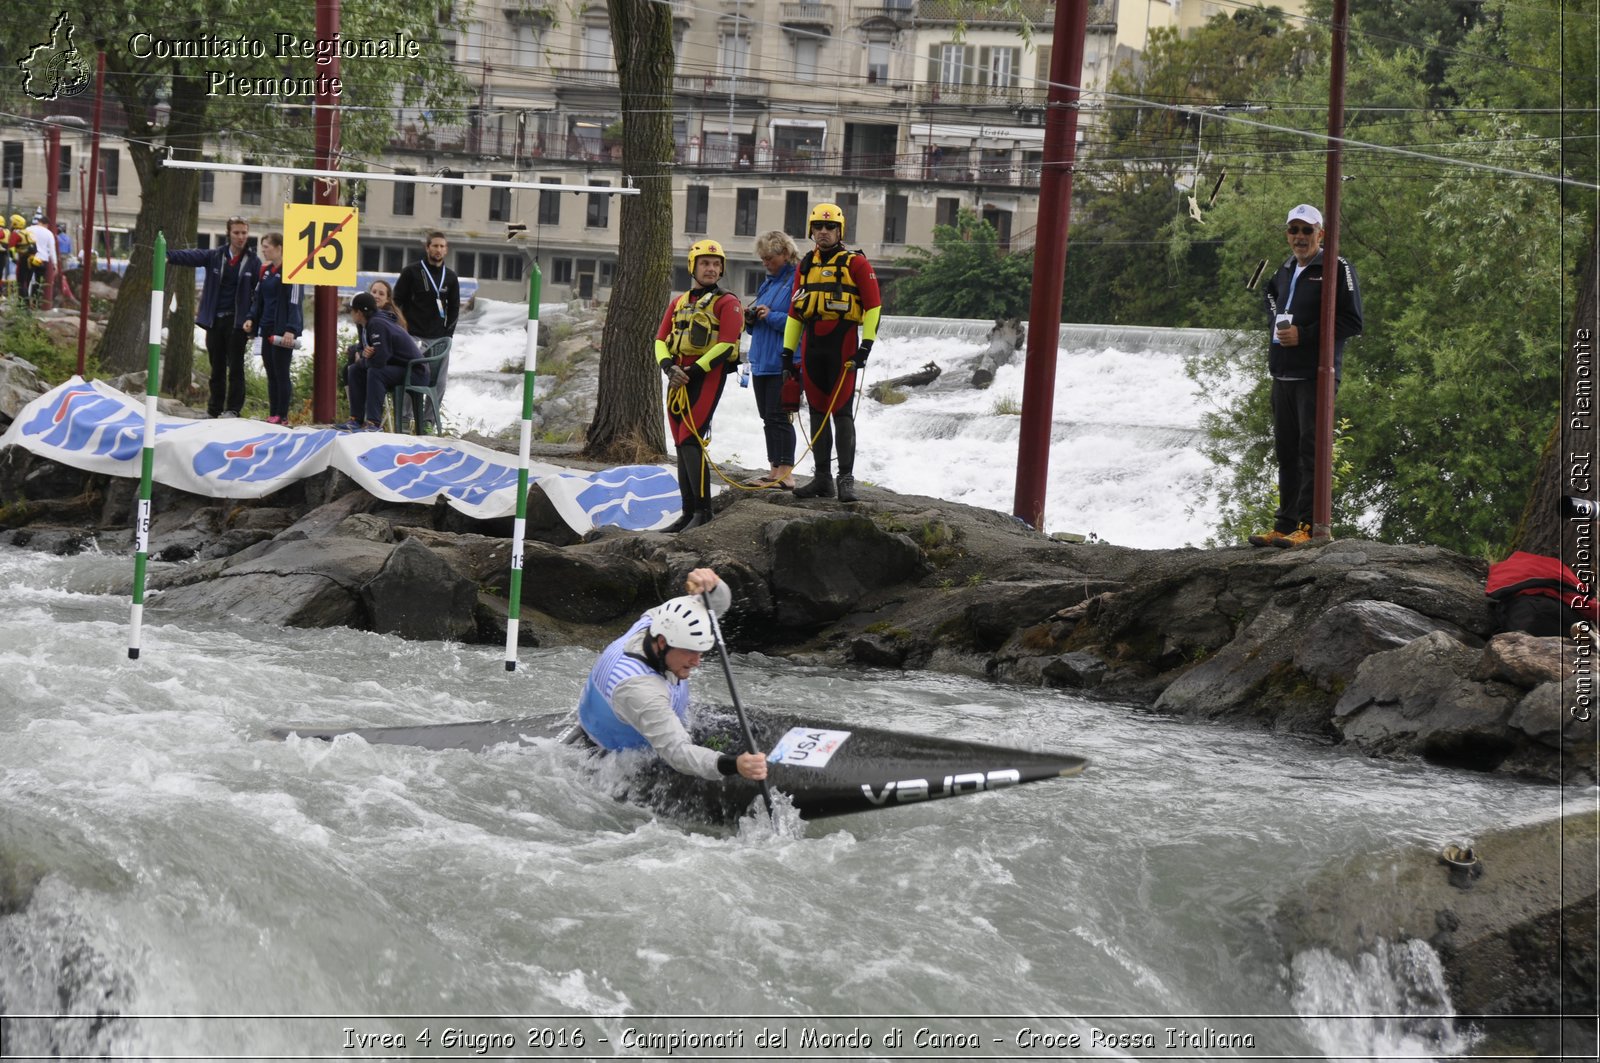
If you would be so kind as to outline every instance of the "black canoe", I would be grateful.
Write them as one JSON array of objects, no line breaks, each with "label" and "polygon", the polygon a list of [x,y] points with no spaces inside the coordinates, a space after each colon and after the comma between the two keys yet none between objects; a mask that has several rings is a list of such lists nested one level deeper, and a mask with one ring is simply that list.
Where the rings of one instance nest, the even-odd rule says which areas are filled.
[{"label": "black canoe", "polygon": [[[781,712],[746,710],[758,745],[769,754],[769,781],[773,790],[787,794],[803,820],[881,809],[994,790],[1018,784],[1077,775],[1087,766],[1087,759],[1069,754],[1020,750],[820,720]],[[343,734],[356,735],[371,743],[413,745],[436,750],[482,750],[503,744],[549,740],[593,747],[572,714],[556,717],[534,717],[407,727],[339,728],[295,726],[273,729],[271,735],[281,739],[292,735],[329,741]],[[679,774],[655,757],[641,757],[638,770],[630,775],[622,797],[666,814],[726,823],[747,814],[760,791],[757,785],[736,776],[713,782]],[[731,711],[701,707],[691,728],[696,743],[730,751],[741,747],[737,719]]]}]

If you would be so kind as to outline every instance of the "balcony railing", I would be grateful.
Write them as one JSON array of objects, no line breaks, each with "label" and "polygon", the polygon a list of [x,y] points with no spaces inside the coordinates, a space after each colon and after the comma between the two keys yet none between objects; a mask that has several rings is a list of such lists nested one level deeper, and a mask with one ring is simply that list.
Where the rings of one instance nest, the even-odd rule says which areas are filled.
[{"label": "balcony railing", "polygon": [[717,75],[708,76],[677,74],[674,78],[674,92],[679,95],[700,96],[719,96],[725,98],[731,94],[737,97],[758,97],[764,99],[769,95],[770,83],[767,79],[743,76]]},{"label": "balcony railing", "polygon": [[1104,30],[1115,31],[1117,25],[1118,7],[1118,0],[1091,0],[1088,13],[1087,26],[1089,30]]},{"label": "balcony railing", "polygon": [[[1020,25],[1019,18],[1009,13],[999,5],[979,7],[966,0],[919,0],[917,7],[918,21],[925,23],[964,23],[969,26],[998,25]],[[1017,14],[1025,17],[1035,26],[1052,24],[1055,16],[1055,3],[1051,0],[1018,0],[1016,6]]]},{"label": "balcony railing", "polygon": [[787,2],[779,4],[779,18],[782,25],[832,28],[835,24],[835,7],[831,4],[797,2]]},{"label": "balcony railing", "polygon": [[892,4],[876,7],[857,7],[853,9],[854,16],[861,24],[877,20],[886,20],[901,25],[910,24],[916,13],[914,0],[908,0],[897,6]]},{"label": "balcony railing", "polygon": [[1047,89],[1030,86],[1002,86],[936,84],[919,84],[916,89],[916,102],[920,105],[1013,108],[1022,106],[1043,107],[1047,102]]},{"label": "balcony railing", "polygon": [[567,67],[555,67],[550,70],[554,76],[558,91],[563,87],[606,88],[616,89],[619,87],[618,76],[615,69],[590,69]]}]

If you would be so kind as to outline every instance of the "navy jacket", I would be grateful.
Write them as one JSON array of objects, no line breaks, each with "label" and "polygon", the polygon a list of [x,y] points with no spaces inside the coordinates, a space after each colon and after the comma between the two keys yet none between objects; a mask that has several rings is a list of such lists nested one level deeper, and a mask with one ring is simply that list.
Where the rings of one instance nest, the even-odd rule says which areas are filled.
[{"label": "navy jacket", "polygon": [[789,261],[777,274],[764,277],[759,288],[755,304],[769,307],[768,316],[752,325],[748,359],[752,373],[756,375],[776,375],[782,372],[781,356],[783,341],[794,282],[795,262]]},{"label": "navy jacket", "polygon": [[400,365],[423,357],[422,350],[413,338],[391,317],[379,311],[371,316],[366,325],[366,344],[374,349],[367,366],[372,369],[380,369],[391,364]]},{"label": "navy jacket", "polygon": [[[1296,379],[1314,379],[1318,371],[1319,357],[1323,266],[1323,253],[1319,250],[1294,284],[1292,306],[1288,297],[1297,262],[1292,256],[1280,267],[1265,289],[1265,302],[1268,318],[1269,337],[1275,330],[1272,324],[1279,313],[1290,313],[1299,332],[1299,344],[1288,348],[1269,339],[1269,373],[1273,378]],[[1336,380],[1341,376],[1345,341],[1363,331],[1362,305],[1359,285],[1352,266],[1341,256],[1338,266],[1339,281],[1335,304],[1335,334],[1334,363]]]},{"label": "navy jacket", "polygon": [[[168,250],[167,264],[204,268],[204,284],[196,317],[196,325],[209,330],[215,321],[223,271],[229,258],[229,247],[225,244],[219,247],[208,249]],[[249,317],[262,263],[255,253],[247,247],[241,254],[232,323],[236,329]]]},{"label": "navy jacket", "polygon": [[298,336],[304,333],[301,303],[301,285],[283,283],[280,269],[267,270],[263,269],[256,288],[254,299],[245,318],[253,322],[253,335],[271,338],[290,331]]}]

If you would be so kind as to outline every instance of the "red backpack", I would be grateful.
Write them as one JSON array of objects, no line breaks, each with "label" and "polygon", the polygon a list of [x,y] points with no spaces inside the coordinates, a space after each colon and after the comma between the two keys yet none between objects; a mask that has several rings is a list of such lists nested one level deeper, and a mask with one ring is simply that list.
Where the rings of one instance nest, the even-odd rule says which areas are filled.
[{"label": "red backpack", "polygon": [[1574,572],[1557,558],[1517,551],[1504,560],[1490,565],[1485,594],[1495,602],[1496,630],[1501,631],[1523,631],[1536,635],[1566,635],[1574,622],[1586,619],[1592,624],[1600,619],[1600,604]]}]

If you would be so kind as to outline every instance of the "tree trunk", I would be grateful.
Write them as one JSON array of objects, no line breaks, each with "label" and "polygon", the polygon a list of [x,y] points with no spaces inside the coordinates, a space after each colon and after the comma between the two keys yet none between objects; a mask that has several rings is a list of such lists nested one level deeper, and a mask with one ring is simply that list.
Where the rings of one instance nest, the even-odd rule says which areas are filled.
[{"label": "tree trunk", "polygon": [[[150,126],[138,82],[147,80],[113,68],[119,58],[108,53],[108,92],[122,101],[129,126],[128,152],[140,184],[141,204],[135,225],[129,262],[97,350],[99,365],[110,374],[144,371],[148,362],[149,316],[154,244],[158,231],[165,235],[169,249],[194,246],[199,182],[197,172],[164,169],[149,145],[157,131]],[[193,366],[194,283],[191,269],[168,271],[166,290],[179,293],[178,311],[167,319],[168,338],[163,350],[162,391],[186,399]],[[174,123],[166,132],[166,142],[174,157],[197,158],[205,110],[204,79],[174,77],[170,113]]]},{"label": "tree trunk", "polygon": [[1594,585],[1596,570],[1595,541],[1596,521],[1591,517],[1563,518],[1561,500],[1569,495],[1595,500],[1600,471],[1597,461],[1596,402],[1597,348],[1600,344],[1600,241],[1592,228],[1586,239],[1581,278],[1577,291],[1577,304],[1563,359],[1561,409],[1546,444],[1514,542],[1514,549],[1561,558],[1585,582]]},{"label": "tree trunk", "polygon": [[623,173],[640,195],[621,197],[619,261],[603,332],[596,410],[588,429],[584,456],[596,460],[624,463],[657,460],[665,454],[664,414],[661,397],[661,378],[652,353],[655,332],[669,297],[672,238],[671,164],[673,156],[671,87],[673,70],[671,7],[648,0],[607,0],[623,116]]}]

